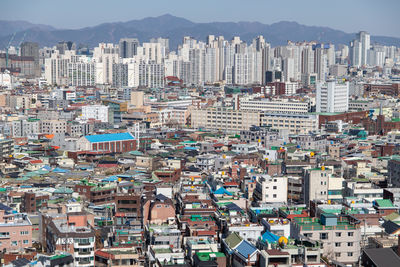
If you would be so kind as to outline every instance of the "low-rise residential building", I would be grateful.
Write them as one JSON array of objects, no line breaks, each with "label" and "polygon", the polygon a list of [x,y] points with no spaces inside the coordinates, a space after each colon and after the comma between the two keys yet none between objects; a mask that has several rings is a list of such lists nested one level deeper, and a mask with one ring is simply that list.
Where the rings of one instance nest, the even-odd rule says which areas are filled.
[{"label": "low-rise residential building", "polygon": [[198,128],[220,130],[228,131],[233,132],[238,132],[241,130],[248,130],[251,126],[256,125],[256,126],[260,125],[260,118],[261,114],[260,112],[246,111],[237,110],[222,108],[210,108],[208,109],[196,109],[192,110],[191,115],[191,126],[194,128]]},{"label": "low-rise residential building", "polygon": [[302,218],[295,218],[291,223],[291,237],[296,238],[301,238],[300,235],[301,235],[308,239],[320,242],[323,249],[323,255],[332,260],[338,260],[346,264],[354,264],[358,262],[360,255],[360,245],[361,239],[360,224],[361,222],[356,219],[349,216],[339,216],[327,214],[322,214],[320,218],[312,218],[308,217]]},{"label": "low-rise residential building", "polygon": [[137,144],[135,139],[133,135],[128,132],[123,133],[108,134],[96,135],[88,135],[80,138],[77,142],[77,150],[94,151],[109,151],[119,153],[132,151],[136,150]]},{"label": "low-rise residential building", "polygon": [[0,213],[0,249],[3,251],[21,251],[32,246],[32,224],[27,215],[20,213],[10,213],[10,210],[7,211],[1,208]]},{"label": "low-rise residential building", "polygon": [[314,114],[290,114],[264,113],[261,117],[261,126],[269,127],[276,130],[283,131],[285,130],[289,132],[289,134],[307,134],[311,132],[317,131],[318,127],[318,115]]},{"label": "low-rise residential building", "polygon": [[276,176],[263,175],[258,177],[254,194],[254,199],[262,203],[287,203],[288,183],[288,178],[284,176],[280,177]]}]

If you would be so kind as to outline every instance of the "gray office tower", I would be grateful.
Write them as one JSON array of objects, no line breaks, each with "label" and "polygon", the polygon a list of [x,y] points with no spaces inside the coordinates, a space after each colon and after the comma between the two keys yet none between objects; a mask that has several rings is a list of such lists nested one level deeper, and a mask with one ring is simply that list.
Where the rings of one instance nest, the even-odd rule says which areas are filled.
[{"label": "gray office tower", "polygon": [[121,58],[130,58],[137,54],[137,48],[139,45],[139,40],[136,38],[121,38],[119,42],[119,54]]},{"label": "gray office tower", "polygon": [[39,77],[41,73],[40,69],[39,58],[39,47],[38,43],[32,42],[23,42],[20,47],[21,50],[20,51],[22,57],[33,57],[34,61],[34,75],[35,77]]},{"label": "gray office tower", "polygon": [[76,44],[74,42],[68,41],[61,41],[56,45],[56,49],[58,50],[60,54],[65,54],[65,51],[70,50],[76,50]]},{"label": "gray office tower", "polygon": [[160,43],[164,48],[165,46],[165,53],[168,54],[169,52],[169,38],[164,38],[158,37],[160,38],[152,38],[150,39],[150,43]]}]

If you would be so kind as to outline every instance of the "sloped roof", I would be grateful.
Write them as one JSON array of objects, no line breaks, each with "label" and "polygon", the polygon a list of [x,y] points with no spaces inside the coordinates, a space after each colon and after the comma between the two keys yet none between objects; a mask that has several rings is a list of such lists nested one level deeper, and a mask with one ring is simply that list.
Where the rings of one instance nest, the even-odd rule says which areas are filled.
[{"label": "sloped roof", "polygon": [[385,230],[386,233],[391,234],[392,234],[400,230],[400,225],[392,221],[387,221],[383,223],[382,226]]},{"label": "sloped roof", "polygon": [[225,206],[229,211],[236,211],[240,212],[243,211],[239,206],[234,203],[229,203],[229,204]]},{"label": "sloped roof", "polygon": [[384,217],[385,220],[390,221],[400,221],[400,216],[397,212],[393,212],[395,213],[392,213]]},{"label": "sloped roof", "polygon": [[379,199],[375,200],[378,207],[383,208],[394,208],[394,206],[391,200],[389,199]]},{"label": "sloped roof", "polygon": [[162,194],[157,194],[155,198],[160,201],[165,201],[169,199],[169,198]]},{"label": "sloped roof", "polygon": [[246,258],[248,258],[249,254],[251,257],[257,250],[257,248],[247,241],[245,240],[243,240],[236,248],[235,250],[243,257]]},{"label": "sloped roof", "polygon": [[56,167],[56,168],[52,170],[52,172],[57,173],[66,173],[71,171],[63,169],[62,168]]},{"label": "sloped roof", "polygon": [[267,242],[270,243],[274,243],[278,242],[278,241],[280,237],[268,231],[267,231],[262,235],[262,239]]},{"label": "sloped roof", "polygon": [[364,252],[368,257],[375,265],[376,266],[400,266],[400,257],[390,248],[374,248],[372,249],[365,249]]},{"label": "sloped roof", "polygon": [[10,262],[14,265],[13,266],[19,267],[26,266],[31,262],[28,259],[24,258],[21,258],[17,259],[13,261]]},{"label": "sloped roof", "polygon": [[232,249],[236,247],[242,240],[242,238],[235,232],[231,233],[225,240],[226,244]]},{"label": "sloped roof", "polygon": [[225,187],[220,187],[218,190],[214,191],[214,194],[218,194],[221,195],[226,194],[232,196],[232,193],[231,193],[224,188]]},{"label": "sloped roof", "polygon": [[60,187],[58,188],[52,193],[57,194],[72,194],[73,192],[73,190],[69,188],[65,187]]}]

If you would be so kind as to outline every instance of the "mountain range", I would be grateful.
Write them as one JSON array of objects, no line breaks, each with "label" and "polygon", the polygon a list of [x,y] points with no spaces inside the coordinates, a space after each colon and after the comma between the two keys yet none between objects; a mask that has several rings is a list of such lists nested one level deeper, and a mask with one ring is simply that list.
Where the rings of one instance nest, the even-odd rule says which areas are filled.
[{"label": "mountain range", "polygon": [[[181,43],[184,36],[191,36],[198,40],[205,40],[208,35],[224,36],[228,41],[234,36],[240,36],[242,40],[249,42],[258,35],[263,35],[267,42],[271,43],[273,46],[286,44],[288,40],[295,41],[310,41],[329,42],[335,44],[347,44],[355,38],[355,33],[348,33],[327,27],[301,25],[295,22],[283,21],[268,25],[257,22],[222,22],[196,23],[185,19],[168,14],[157,17],[150,17],[138,20],[134,20],[123,22],[104,23],[96,26],[77,29],[57,29],[49,25],[35,24],[24,21],[0,21],[0,50],[4,49],[15,32],[15,37],[11,45],[18,46],[22,40],[37,42],[42,46],[50,46],[54,45],[60,41],[72,41],[78,44],[83,44],[93,47],[102,42],[118,43],[120,38],[129,37],[133,37],[138,38],[140,42],[145,42],[154,37],[168,37],[170,40],[170,46],[173,50]],[[371,43],[379,43],[385,45],[391,45],[400,46],[400,38],[380,36],[371,36]]]}]

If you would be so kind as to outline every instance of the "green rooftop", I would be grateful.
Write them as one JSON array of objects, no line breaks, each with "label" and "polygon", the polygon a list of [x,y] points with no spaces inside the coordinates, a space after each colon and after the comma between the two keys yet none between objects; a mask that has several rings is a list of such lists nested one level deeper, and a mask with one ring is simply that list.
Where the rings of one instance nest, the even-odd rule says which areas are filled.
[{"label": "green rooftop", "polygon": [[193,221],[212,221],[213,219],[212,217],[208,216],[195,215],[191,215],[191,216],[190,220]]},{"label": "green rooftop", "polygon": [[304,207],[280,207],[279,210],[283,212],[288,215],[294,214],[292,215],[298,215],[302,214],[305,209]]},{"label": "green rooftop", "polygon": [[400,221],[400,217],[399,213],[395,212],[393,213],[391,213],[391,214],[384,217],[385,220],[390,221],[398,222]]},{"label": "green rooftop", "polygon": [[54,260],[63,258],[68,256],[70,255],[64,254],[60,254],[58,255],[53,256],[49,259],[52,260]]},{"label": "green rooftop", "polygon": [[375,204],[381,208],[394,208],[394,206],[390,199],[378,199],[374,201],[377,203]]},{"label": "green rooftop", "polygon": [[171,248],[153,248],[154,252],[157,253],[163,254],[164,253],[170,253],[172,252]]},{"label": "green rooftop", "polygon": [[236,247],[242,240],[242,239],[239,235],[238,233],[234,232],[230,234],[225,240],[226,244],[231,248]]},{"label": "green rooftop", "polygon": [[221,252],[197,252],[196,254],[198,257],[200,261],[208,261],[213,260],[214,257],[218,258],[223,257],[225,257],[225,254]]},{"label": "green rooftop", "polygon": [[341,209],[322,209],[324,213],[331,214],[337,214],[341,213]]}]

